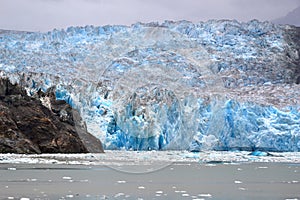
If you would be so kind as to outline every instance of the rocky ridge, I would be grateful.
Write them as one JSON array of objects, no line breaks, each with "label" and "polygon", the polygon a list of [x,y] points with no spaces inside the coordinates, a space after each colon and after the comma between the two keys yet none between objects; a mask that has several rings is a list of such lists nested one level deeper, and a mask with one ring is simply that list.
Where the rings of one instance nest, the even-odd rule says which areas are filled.
[{"label": "rocky ridge", "polygon": [[88,133],[85,126],[77,111],[71,108],[71,106],[62,100],[56,100],[53,88],[44,93],[40,91],[33,97],[28,96],[25,90],[19,86],[13,84],[7,79],[0,79],[0,153],[38,153],[72,153],[103,152],[101,142]]}]

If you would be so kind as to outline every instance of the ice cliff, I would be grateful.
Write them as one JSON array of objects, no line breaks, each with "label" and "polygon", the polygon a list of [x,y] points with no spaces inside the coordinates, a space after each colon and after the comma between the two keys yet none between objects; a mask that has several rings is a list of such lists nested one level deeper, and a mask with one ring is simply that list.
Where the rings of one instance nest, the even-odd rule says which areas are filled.
[{"label": "ice cliff", "polygon": [[300,151],[300,31],[298,27],[277,25],[267,22],[260,22],[255,20],[245,23],[224,20],[218,21],[212,20],[205,22],[193,23],[186,21],[142,24],[138,23],[131,26],[71,27],[65,30],[54,30],[48,33],[7,31],[0,31],[0,64],[1,76],[5,76],[27,88],[28,94],[33,94],[39,89],[45,90],[54,85],[56,86],[56,98],[65,100],[73,107],[78,109],[86,123],[89,131],[102,140],[106,149],[161,150],[171,149],[208,150],[249,150]]}]

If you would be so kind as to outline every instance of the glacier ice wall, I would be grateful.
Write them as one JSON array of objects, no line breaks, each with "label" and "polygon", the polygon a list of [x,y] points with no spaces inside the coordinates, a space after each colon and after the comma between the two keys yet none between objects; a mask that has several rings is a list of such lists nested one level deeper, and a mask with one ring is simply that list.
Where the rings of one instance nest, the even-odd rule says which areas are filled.
[{"label": "glacier ice wall", "polygon": [[56,98],[65,100],[71,105],[79,110],[90,132],[101,139],[106,149],[160,150],[171,149],[187,149],[195,151],[206,150],[248,150],[299,151],[300,147],[300,32],[299,28],[291,26],[281,26],[255,20],[245,23],[223,20],[211,20],[206,22],[193,23],[186,21],[175,22],[167,21],[161,24],[155,23],[138,23],[131,26],[71,27],[65,30],[54,30],[47,33],[31,32],[0,31],[0,73],[27,88],[29,94],[34,95],[39,89],[46,90],[52,86],[56,86]]}]

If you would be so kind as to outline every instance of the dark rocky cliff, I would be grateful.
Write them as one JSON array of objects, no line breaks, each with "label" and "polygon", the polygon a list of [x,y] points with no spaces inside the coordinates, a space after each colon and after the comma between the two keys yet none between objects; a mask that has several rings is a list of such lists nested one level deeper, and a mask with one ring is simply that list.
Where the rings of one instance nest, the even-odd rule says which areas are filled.
[{"label": "dark rocky cliff", "polygon": [[[70,107],[66,102],[61,100],[59,101],[55,100],[54,92],[50,89],[47,93],[40,92],[34,97],[27,96],[26,91],[18,85],[13,85],[8,79],[0,79],[0,153],[80,153],[95,152],[99,153],[104,151],[103,150],[101,142],[88,133],[85,125],[82,121],[78,112]],[[43,103],[39,98],[44,99]]]}]

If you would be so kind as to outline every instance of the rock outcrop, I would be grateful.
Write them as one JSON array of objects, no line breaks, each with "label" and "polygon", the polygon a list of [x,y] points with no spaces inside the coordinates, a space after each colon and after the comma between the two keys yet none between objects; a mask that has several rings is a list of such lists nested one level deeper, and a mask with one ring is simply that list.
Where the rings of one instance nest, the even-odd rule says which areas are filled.
[{"label": "rock outcrop", "polygon": [[104,152],[100,141],[88,133],[85,126],[80,117],[78,112],[73,109],[64,101],[55,99],[54,91],[50,89],[47,93],[39,91],[34,98],[27,95],[25,90],[18,85],[14,85],[7,79],[0,79],[0,153],[73,153]]}]

